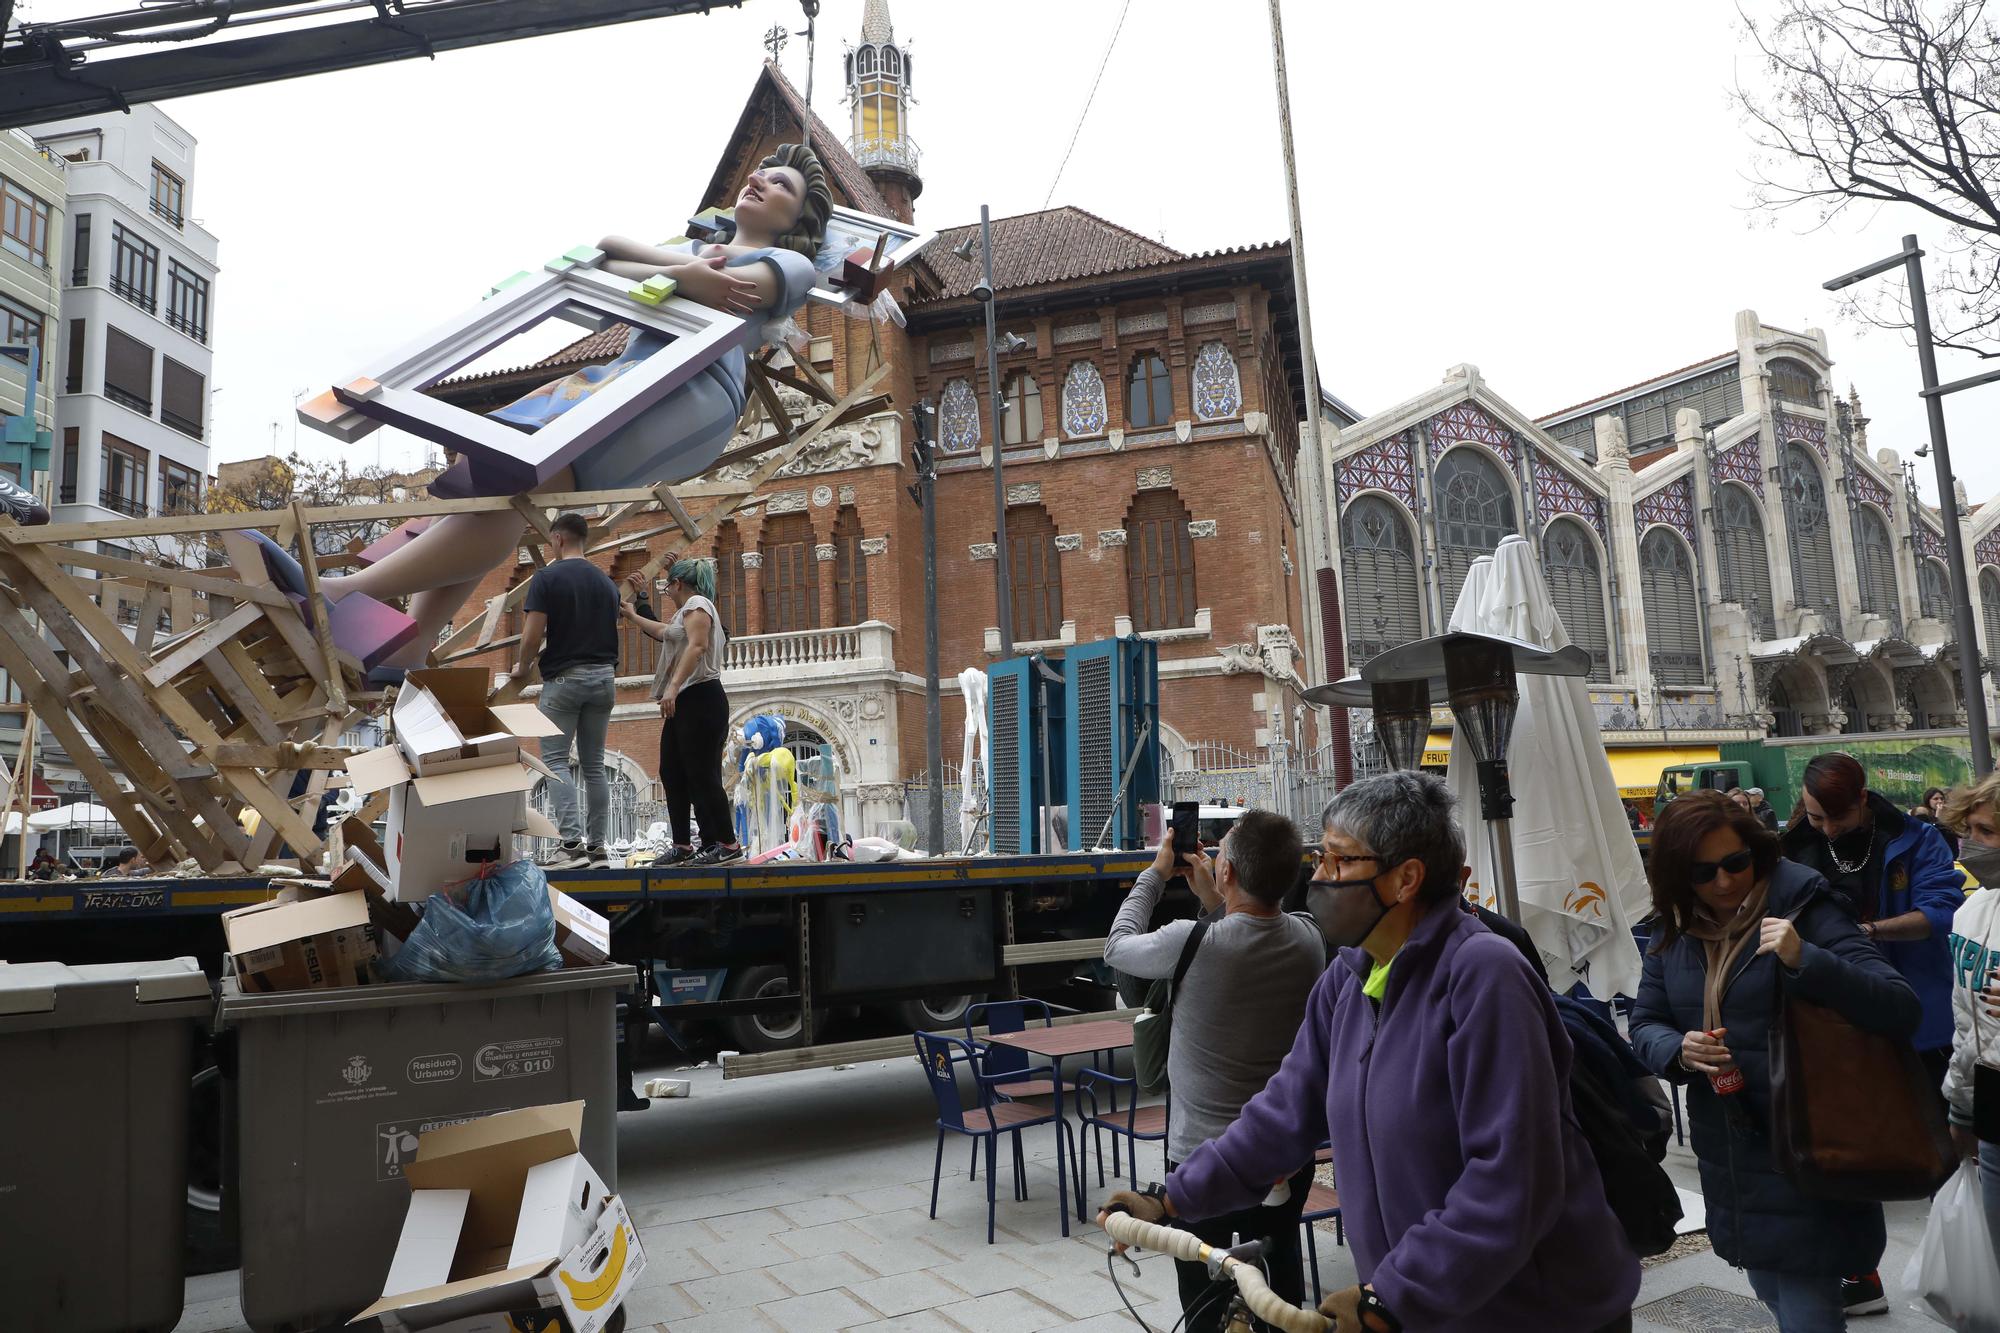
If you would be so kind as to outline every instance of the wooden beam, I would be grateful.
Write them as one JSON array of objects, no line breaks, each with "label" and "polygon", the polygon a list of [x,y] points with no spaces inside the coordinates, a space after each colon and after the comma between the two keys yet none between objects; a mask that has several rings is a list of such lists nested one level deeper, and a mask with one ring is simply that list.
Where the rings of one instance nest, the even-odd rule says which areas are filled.
[{"label": "wooden beam", "polygon": [[166,610],[167,592],[164,587],[156,584],[148,588],[140,610],[140,618],[135,634],[135,645],[141,652],[150,652],[162,616]]},{"label": "wooden beam", "polygon": [[783,440],[789,440],[793,432],[790,415],[762,367],[754,364],[749,367],[747,376],[751,387],[772,420],[775,433]]},{"label": "wooden beam", "polygon": [[700,525],[691,515],[667,483],[661,483],[653,489],[659,504],[690,539],[698,538],[701,534]]},{"label": "wooden beam", "polygon": [[235,639],[246,629],[265,617],[264,607],[246,602],[223,619],[212,621],[197,633],[173,646],[167,653],[152,663],[142,678],[154,689],[165,687],[184,671],[203,659],[225,642]]},{"label": "wooden beam", "polygon": [[343,769],[355,752],[347,748],[296,741],[284,741],[273,744],[254,744],[223,742],[212,753],[217,764],[229,767],[296,770],[300,769],[323,770]]},{"label": "wooden beam", "polygon": [[291,605],[285,594],[273,587],[256,587],[237,580],[165,566],[157,566],[67,548],[60,551],[57,558],[61,565],[89,569],[148,586],[180,587],[199,592],[274,607],[287,607]]},{"label": "wooden beam", "polygon": [[[233,661],[219,650],[207,657],[204,664],[217,689],[256,735],[266,743],[275,744],[284,739],[284,732],[264,698],[245,681]],[[218,764],[228,762],[212,753],[208,757]]]},{"label": "wooden beam", "polygon": [[305,585],[306,609],[311,618],[317,644],[328,669],[323,682],[332,707],[344,713],[347,706],[343,670],[333,638],[330,609],[320,593],[318,560],[312,539],[312,530],[305,521],[303,506],[294,500],[292,512],[299,529],[299,547]]}]

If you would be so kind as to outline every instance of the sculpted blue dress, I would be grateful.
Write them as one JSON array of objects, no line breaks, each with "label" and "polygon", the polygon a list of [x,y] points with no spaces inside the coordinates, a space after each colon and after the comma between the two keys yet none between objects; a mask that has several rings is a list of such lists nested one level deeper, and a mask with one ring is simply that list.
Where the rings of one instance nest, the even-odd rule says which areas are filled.
[{"label": "sculpted blue dress", "polygon": [[[747,351],[739,344],[612,436],[593,447],[572,464],[579,490],[617,489],[685,480],[703,473],[722,452],[745,408]],[[625,352],[605,364],[585,368],[543,387],[488,415],[530,432],[552,421],[667,345],[667,339],[649,331],[635,331]],[[747,316],[750,320],[773,322],[787,318],[802,305],[818,276],[811,261],[789,249],[766,247],[727,259],[726,268],[768,263],[779,280],[780,293],[772,305]],[[699,256],[700,243],[688,242],[688,253]]]}]

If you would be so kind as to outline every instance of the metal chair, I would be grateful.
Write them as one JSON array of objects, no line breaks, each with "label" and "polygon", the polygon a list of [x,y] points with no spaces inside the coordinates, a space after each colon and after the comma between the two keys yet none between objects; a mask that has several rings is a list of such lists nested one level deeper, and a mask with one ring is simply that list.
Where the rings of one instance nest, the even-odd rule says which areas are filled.
[{"label": "metal chair", "polygon": [[[1004,1134],[1012,1135],[1015,1199],[1024,1201],[1028,1197],[1020,1131],[1045,1124],[1055,1124],[1059,1134],[1067,1135],[1070,1127],[1046,1104],[995,1099],[994,1084],[1023,1073],[1041,1073],[1038,1069],[995,1074],[981,1072],[975,1049],[963,1039],[936,1033],[918,1032],[913,1035],[917,1056],[936,1100],[938,1136],[929,1216],[935,1218],[946,1132],[956,1133],[972,1139],[975,1153],[979,1142],[984,1139],[987,1169],[988,1243],[994,1242],[996,1204],[994,1179],[998,1138]],[[962,1061],[969,1064],[979,1103],[975,1108],[962,1106],[956,1076],[956,1065]]]},{"label": "metal chair", "polygon": [[[1100,1188],[1105,1185],[1103,1135],[1106,1131],[1112,1135],[1112,1177],[1119,1173],[1119,1137],[1132,1140],[1127,1164],[1129,1185],[1137,1190],[1136,1151],[1139,1141],[1165,1143],[1170,1113],[1169,1103],[1138,1106],[1139,1089],[1135,1078],[1123,1078],[1094,1069],[1081,1070],[1075,1084],[1080,1129],[1089,1133],[1095,1147]],[[1084,1167],[1080,1150],[1075,1168],[1079,1197],[1083,1195]],[[1126,1105],[1120,1108],[1118,1093],[1121,1088],[1127,1091]],[[1100,1091],[1109,1105],[1099,1103]]]},{"label": "metal chair", "polygon": [[1336,1187],[1315,1182],[1310,1188],[1301,1220],[1305,1239],[1315,1305],[1323,1299],[1317,1265],[1316,1234],[1316,1222],[1331,1219],[1336,1222],[1336,1243],[1344,1246],[1344,1224],[1339,1196]]},{"label": "metal chair", "polygon": [[[965,1041],[980,1054],[984,1070],[989,1075],[1028,1073],[1030,1061],[1028,1053],[1004,1044],[981,1042],[974,1034],[976,1028],[984,1025],[989,1035],[1001,1035],[1025,1031],[1031,1013],[1038,1015],[1042,1028],[1052,1027],[1051,1007],[1044,1002],[1028,998],[974,1004],[968,1007],[965,1017]],[[1015,1101],[1052,1097],[1054,1092],[1053,1070],[1046,1080],[1019,1078],[1014,1081],[997,1083],[993,1092],[1006,1099]]]}]

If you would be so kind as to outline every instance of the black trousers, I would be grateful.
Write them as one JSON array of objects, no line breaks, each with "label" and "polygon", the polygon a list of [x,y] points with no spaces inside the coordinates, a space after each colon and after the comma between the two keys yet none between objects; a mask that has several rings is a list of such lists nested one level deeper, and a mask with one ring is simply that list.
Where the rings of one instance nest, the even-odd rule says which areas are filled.
[{"label": "black trousers", "polygon": [[[1261,1239],[1269,1242],[1264,1256],[1270,1288],[1282,1299],[1295,1305],[1304,1303],[1309,1287],[1303,1265],[1300,1222],[1308,1192],[1313,1182],[1314,1168],[1309,1163],[1288,1181],[1290,1193],[1285,1203],[1271,1207],[1260,1206],[1196,1222],[1175,1220],[1174,1227],[1192,1232],[1207,1244],[1225,1248],[1239,1234],[1244,1241]],[[1235,1291],[1233,1284],[1212,1282],[1205,1265],[1176,1259],[1175,1263],[1179,1293],[1189,1333],[1218,1333]],[[1259,1320],[1254,1326],[1262,1331],[1270,1328]]]},{"label": "black trousers", "polygon": [[691,818],[700,825],[703,846],[735,842],[732,809],[721,780],[722,755],[728,729],[728,700],[720,679],[683,688],[677,696],[674,716],[664,719],[660,739],[659,769],[675,844],[692,846]]}]

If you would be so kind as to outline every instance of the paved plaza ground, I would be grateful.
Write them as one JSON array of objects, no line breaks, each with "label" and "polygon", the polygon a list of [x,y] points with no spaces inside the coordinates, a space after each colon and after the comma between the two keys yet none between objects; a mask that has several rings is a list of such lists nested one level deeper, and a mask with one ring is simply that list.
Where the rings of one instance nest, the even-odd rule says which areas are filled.
[{"label": "paved plaza ground", "polygon": [[[628,1305],[628,1329],[682,1333],[834,1333],[838,1330],[1024,1333],[1056,1328],[1102,1333],[1136,1329],[1107,1276],[1101,1232],[1074,1224],[1069,1240],[1059,1235],[1052,1129],[1028,1132],[1030,1200],[1012,1201],[1003,1165],[996,1244],[985,1243],[984,1184],[967,1180],[964,1141],[949,1142],[936,1222],[927,1216],[935,1138],[933,1102],[915,1063],[906,1060],[724,1083],[714,1068],[693,1072],[693,1094],[620,1117],[620,1184],[640,1227],[649,1265]],[[1774,1328],[1742,1277],[1705,1251],[1648,1269],[1638,1301],[1638,1331]],[[1892,1290],[1924,1224],[1922,1205],[1890,1205],[1890,1248],[1882,1269],[1892,1288],[1891,1314],[1851,1321],[1858,1333],[1938,1329]],[[234,1273],[190,1279],[182,1333],[239,1328]],[[1179,1315],[1170,1260],[1153,1256],[1122,1280],[1141,1316],[1164,1333]],[[1329,1289],[1354,1281],[1351,1260],[1328,1231],[1320,1237],[1321,1278]],[[1681,1185],[1695,1187],[1693,1159],[1675,1147],[1668,1164]],[[1141,1150],[1141,1178],[1160,1174],[1159,1150]]]}]

